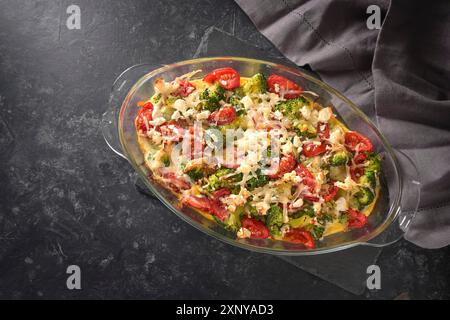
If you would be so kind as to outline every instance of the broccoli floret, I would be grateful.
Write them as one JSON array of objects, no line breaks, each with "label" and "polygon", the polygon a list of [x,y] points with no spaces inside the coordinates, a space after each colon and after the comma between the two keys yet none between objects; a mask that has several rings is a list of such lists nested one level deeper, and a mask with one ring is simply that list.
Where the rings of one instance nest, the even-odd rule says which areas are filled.
[{"label": "broccoli floret", "polygon": [[331,157],[330,161],[330,165],[334,166],[338,166],[345,165],[348,161],[348,156],[347,152],[343,151],[339,151],[341,152],[337,152]]},{"label": "broccoli floret", "polygon": [[369,162],[368,166],[366,167],[366,171],[371,171],[376,173],[380,172],[381,168],[381,158],[378,154],[374,153],[370,153],[367,158],[367,159]]},{"label": "broccoli floret", "polygon": [[361,187],[354,195],[354,197],[356,200],[359,209],[363,208],[373,202],[374,198],[374,194],[373,193],[370,189],[366,187]]},{"label": "broccoli floret", "polygon": [[186,172],[186,173],[190,178],[191,180],[196,181],[197,181],[203,178],[204,176],[204,169],[201,167],[195,167]]},{"label": "broccoli floret", "polygon": [[266,222],[266,224],[269,230],[272,235],[280,235],[281,233],[280,228],[282,227],[283,223],[283,214],[282,210],[278,205],[274,204],[273,203],[267,213]]},{"label": "broccoli floret", "polygon": [[240,192],[235,183],[241,181],[243,176],[242,173],[237,174],[231,176],[224,179],[220,177],[222,177],[230,174],[236,171],[235,170],[226,168],[219,169],[208,177],[208,182],[207,191],[211,192],[217,190],[221,188],[226,188],[230,189],[232,193]]},{"label": "broccoli floret", "polygon": [[306,230],[309,231],[314,238],[314,239],[318,240],[322,238],[325,229],[324,227],[320,225],[316,225],[310,224],[305,227]]},{"label": "broccoli floret", "polygon": [[235,211],[230,213],[227,218],[223,221],[219,220],[221,219],[216,218],[216,221],[223,227],[227,230],[235,234],[237,233],[241,226],[240,218],[244,211],[244,207],[240,206],[242,207],[237,207]]},{"label": "broccoli floret", "polygon": [[376,184],[376,173],[373,171],[368,171],[366,170],[363,176],[360,177],[359,182],[361,185],[368,186],[375,188]]},{"label": "broccoli floret", "polygon": [[265,93],[267,90],[267,82],[265,76],[261,73],[257,73],[251,78],[243,85],[243,90],[246,95],[250,94]]},{"label": "broccoli floret", "polygon": [[296,219],[306,215],[309,217],[313,217],[315,216],[315,212],[312,205],[304,205],[302,209],[292,214],[291,217],[292,219]]},{"label": "broccoli floret", "polygon": [[317,130],[310,124],[304,124],[300,123],[295,126],[294,130],[297,135],[301,137],[305,137],[311,139],[316,137],[317,135]]},{"label": "broccoli floret", "polygon": [[242,99],[238,96],[234,95],[230,97],[229,102],[234,108],[237,116],[245,115],[246,113],[246,111],[243,104],[239,101]]},{"label": "broccoli floret", "polygon": [[371,188],[375,188],[378,174],[380,173],[381,169],[381,158],[378,154],[374,153],[370,153],[367,157],[367,161],[368,163],[364,171],[364,175],[360,177],[359,183],[366,186],[370,186]]},{"label": "broccoli floret", "polygon": [[317,222],[321,225],[326,225],[327,222],[331,222],[333,221],[333,217],[329,214],[325,214],[323,213],[318,216],[317,218]]},{"label": "broccoli floret", "polygon": [[262,175],[261,170],[262,169],[257,169],[255,173],[256,173],[257,176],[252,178],[248,180],[246,184],[246,188],[250,191],[252,191],[256,188],[261,187],[265,185],[269,182],[270,179],[266,175]]},{"label": "broccoli floret", "polygon": [[303,97],[299,97],[297,98],[288,100],[280,102],[274,107],[275,111],[280,111],[284,115],[292,120],[297,119],[300,117],[300,110],[306,102],[306,101]]},{"label": "broccoli floret", "polygon": [[220,104],[219,103],[220,101],[225,99],[225,89],[218,84],[209,87],[204,90],[200,95],[200,99],[202,99],[202,108],[203,110],[214,111],[220,108]]}]

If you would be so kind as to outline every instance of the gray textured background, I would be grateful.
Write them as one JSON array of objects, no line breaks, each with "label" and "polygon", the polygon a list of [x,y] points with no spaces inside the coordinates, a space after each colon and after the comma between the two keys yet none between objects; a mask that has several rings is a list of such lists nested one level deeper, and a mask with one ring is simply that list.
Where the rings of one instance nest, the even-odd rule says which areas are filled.
[{"label": "gray textured background", "polygon": [[[200,52],[208,45],[207,34],[215,27],[257,46],[273,56],[280,56],[268,41],[259,34],[243,12],[231,1],[76,1],[82,12],[82,30],[69,30],[65,27],[66,7],[75,1],[2,0],[0,7],[0,298],[310,298],[359,298],[271,256],[251,253],[225,245],[202,234],[181,221],[155,200],[151,200],[134,190],[134,174],[129,165],[108,150],[99,131],[100,117],[106,106],[110,86],[117,75],[128,66],[141,62],[162,63],[190,58]],[[361,298],[450,298],[449,248],[437,250],[424,250],[405,242],[401,242],[384,250],[379,261],[382,272],[382,290],[365,293]],[[81,266],[83,291],[70,291],[65,288],[66,268],[70,263]]]}]

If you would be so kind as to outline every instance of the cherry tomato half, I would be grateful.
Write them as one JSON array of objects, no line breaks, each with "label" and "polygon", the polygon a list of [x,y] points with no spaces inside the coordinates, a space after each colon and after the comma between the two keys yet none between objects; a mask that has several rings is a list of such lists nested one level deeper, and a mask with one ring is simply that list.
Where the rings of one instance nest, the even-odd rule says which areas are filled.
[{"label": "cherry tomato half", "polygon": [[147,133],[148,129],[152,127],[149,123],[147,122],[152,120],[153,118],[152,114],[153,112],[153,105],[151,102],[147,102],[142,105],[142,106],[138,112],[138,114],[135,121],[135,125],[137,129],[143,133]]},{"label": "cherry tomato half", "polygon": [[[350,169],[350,173],[351,177],[354,181],[358,182],[359,178],[363,175],[365,170],[364,167],[354,166],[353,165]],[[354,157],[353,161],[355,165],[358,165],[364,163],[367,157],[368,156],[364,153],[360,153]]]},{"label": "cherry tomato half", "polygon": [[204,196],[196,196],[190,195],[182,200],[188,205],[200,210],[214,215],[223,221],[228,214],[227,210],[220,205],[217,201],[210,199]]},{"label": "cherry tomato half", "polygon": [[268,229],[264,223],[260,221],[253,218],[244,217],[241,221],[241,224],[243,228],[248,229],[251,233],[251,238],[263,239],[268,238],[270,233]]},{"label": "cherry tomato half", "polygon": [[219,198],[227,196],[231,194],[231,192],[230,190],[226,188],[221,188],[223,189],[219,189],[213,192],[212,193],[211,195],[212,199],[219,199]]},{"label": "cherry tomato half", "polygon": [[338,187],[334,185],[334,181],[330,181],[325,187],[326,188],[322,196],[325,202],[329,202],[329,201],[333,200],[339,190],[339,188]]},{"label": "cherry tomato half", "polygon": [[232,122],[236,119],[236,112],[234,108],[230,106],[226,107],[222,107],[221,109],[212,112],[208,118],[208,122],[211,124],[218,125],[224,125],[228,124]]},{"label": "cherry tomato half", "polygon": [[360,228],[366,225],[367,223],[367,217],[362,213],[356,210],[349,208],[348,211],[348,227],[352,229],[359,228]]},{"label": "cherry tomato half", "polygon": [[195,86],[190,82],[185,80],[180,80],[179,82],[179,86],[172,94],[175,96],[182,97],[186,97],[190,94],[195,90]]},{"label": "cherry tomato half", "polygon": [[373,146],[369,139],[361,134],[357,132],[353,131],[349,131],[345,133],[345,144],[346,148],[350,151],[354,151],[359,150],[360,152],[365,151],[371,152],[373,150]]},{"label": "cherry tomato half", "polygon": [[269,178],[273,179],[277,179],[281,178],[284,174],[292,171],[295,167],[295,158],[291,155],[287,155],[289,156],[284,156],[281,158],[279,163],[277,172],[273,174],[268,174]]},{"label": "cherry tomato half", "polygon": [[322,142],[321,144],[318,144],[311,142],[304,144],[302,150],[303,155],[304,155],[307,157],[313,157],[321,154],[326,152],[326,144]]},{"label": "cherry tomato half", "polygon": [[293,99],[297,97],[302,93],[302,89],[296,84],[290,80],[278,75],[270,75],[267,80],[268,90],[270,92],[279,94],[284,96],[285,99]]},{"label": "cherry tomato half", "polygon": [[173,172],[169,172],[162,174],[163,179],[174,189],[178,191],[179,190],[186,190],[191,188],[191,183],[186,180],[180,177],[177,177],[175,173]]},{"label": "cherry tomato half", "polygon": [[303,184],[307,186],[310,192],[314,192],[316,183],[315,184],[315,180],[312,174],[303,164],[299,162],[295,170],[298,176],[302,178],[303,182]]},{"label": "cherry tomato half", "polygon": [[231,90],[236,88],[240,86],[240,75],[235,69],[228,67],[216,69],[212,72],[206,75],[203,79],[206,82],[211,83],[218,82],[223,88],[227,90]]},{"label": "cherry tomato half", "polygon": [[284,240],[286,240],[290,242],[303,244],[307,249],[311,249],[315,247],[315,243],[311,233],[301,228],[291,228],[284,236]]}]

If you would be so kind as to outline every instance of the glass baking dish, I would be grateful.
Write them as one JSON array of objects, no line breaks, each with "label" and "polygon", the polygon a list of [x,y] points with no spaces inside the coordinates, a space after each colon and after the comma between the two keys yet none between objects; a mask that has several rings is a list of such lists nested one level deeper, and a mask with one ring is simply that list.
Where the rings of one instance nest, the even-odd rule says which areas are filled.
[{"label": "glass baking dish", "polygon": [[[283,255],[308,255],[332,252],[360,245],[383,246],[393,243],[402,237],[407,230],[417,210],[420,197],[420,179],[415,165],[405,154],[392,148],[376,127],[358,107],[333,88],[317,79],[303,70],[295,69],[267,61],[235,57],[214,57],[189,60],[161,66],[142,64],[128,68],[114,82],[110,97],[108,109],[102,116],[102,133],[108,145],[114,152],[128,160],[150,191],[168,208],[179,217],[201,231],[215,238],[235,246],[253,251]],[[306,91],[312,91],[318,94],[317,102],[324,106],[332,106],[339,119],[351,129],[357,130],[370,138],[374,146],[374,150],[382,154],[383,160],[381,183],[381,194],[369,219],[366,227],[328,236],[316,243],[316,248],[307,250],[300,244],[268,239],[238,239],[232,234],[191,208],[182,205],[174,194],[152,180],[151,173],[144,164],[143,156],[138,145],[134,121],[138,112],[137,102],[148,98],[153,95],[153,81],[159,77],[169,81],[176,77],[194,70],[201,69],[200,77],[219,67],[232,67],[243,76],[251,76],[260,71],[267,75],[275,73],[290,79],[298,84]]]}]

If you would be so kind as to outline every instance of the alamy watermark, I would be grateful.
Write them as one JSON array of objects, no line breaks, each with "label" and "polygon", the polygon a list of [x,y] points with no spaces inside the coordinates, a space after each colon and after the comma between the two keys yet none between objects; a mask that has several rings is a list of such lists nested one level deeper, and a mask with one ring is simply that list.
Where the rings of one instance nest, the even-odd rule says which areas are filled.
[{"label": "alamy watermark", "polygon": [[368,265],[366,272],[369,276],[366,281],[366,285],[369,290],[380,290],[381,288],[381,271],[379,266],[377,265],[370,265],[369,267]]},{"label": "alamy watermark", "polygon": [[79,6],[74,4],[67,6],[66,13],[70,16],[68,16],[66,21],[66,25],[69,30],[74,30],[74,29],[78,30],[81,29],[81,11]]},{"label": "alamy watermark", "polygon": [[379,6],[377,5],[371,5],[367,7],[366,12],[366,13],[371,15],[366,19],[366,25],[369,30],[372,30],[377,29],[377,30],[381,29],[381,10]]}]

